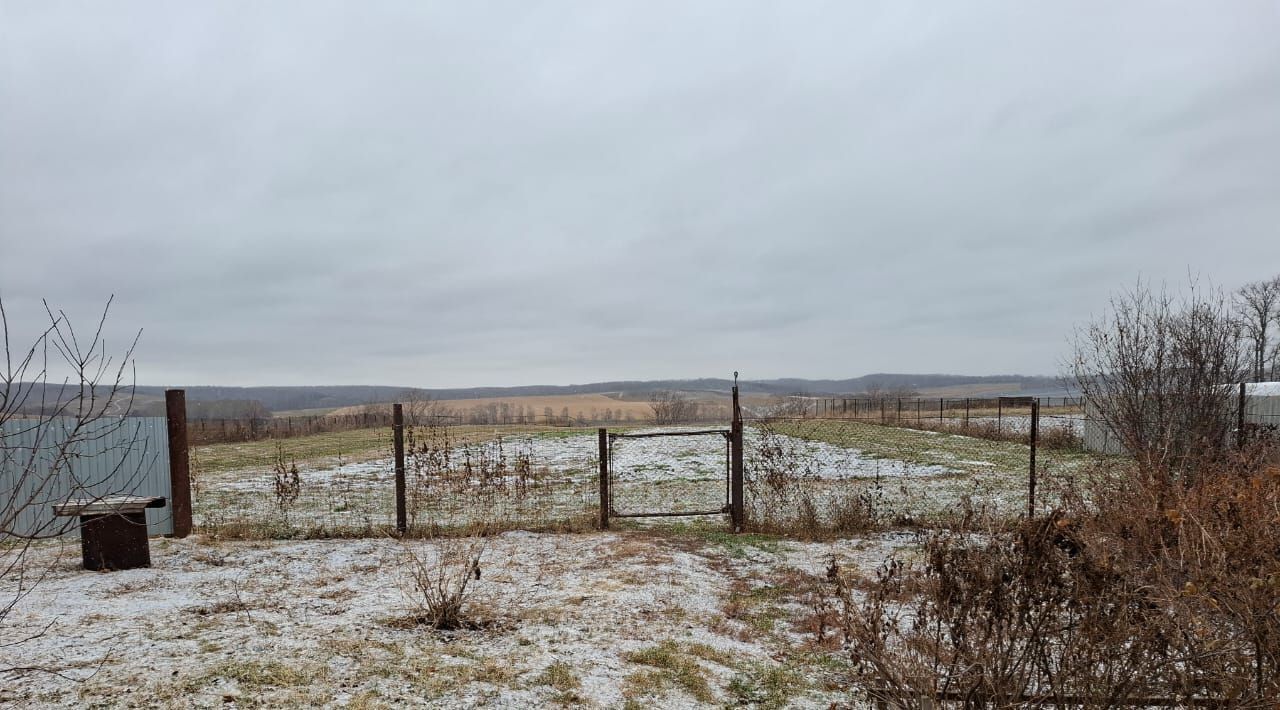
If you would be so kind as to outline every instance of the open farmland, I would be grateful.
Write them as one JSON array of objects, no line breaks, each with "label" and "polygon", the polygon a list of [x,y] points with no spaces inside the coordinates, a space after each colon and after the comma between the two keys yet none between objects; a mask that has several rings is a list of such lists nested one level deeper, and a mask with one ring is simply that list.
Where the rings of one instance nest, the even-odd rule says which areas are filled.
[{"label": "open farmland", "polygon": [[[787,467],[818,502],[873,489],[885,517],[914,522],[947,514],[965,499],[1014,514],[1024,508],[1029,449],[1025,444],[849,421],[797,420],[747,427],[745,444],[749,494],[753,472],[772,467]],[[394,470],[389,432],[380,429],[298,438],[279,443],[225,444],[199,448],[195,519],[208,529],[257,536],[350,534],[382,528],[394,522]],[[598,508],[598,444],[595,430],[473,426],[420,430],[410,438],[406,469],[412,522],[453,528],[477,522],[475,510],[483,510],[488,522],[505,528],[576,529],[591,523]],[[723,436],[708,436],[617,440],[614,445],[614,508],[619,512],[716,510],[725,504],[727,452]],[[1067,479],[1092,459],[1083,453],[1057,452],[1041,455],[1041,477],[1047,481]],[[277,464],[297,468],[297,496],[285,502],[276,497]],[[430,442],[428,431],[444,432],[445,440]]]},{"label": "open farmland", "polygon": [[[851,698],[844,680],[848,661],[815,599],[831,565],[867,578],[892,554],[911,558],[918,543],[908,526],[952,514],[962,499],[1015,510],[1023,504],[1025,445],[847,421],[794,420],[747,427],[748,479],[783,465],[816,500],[837,500],[851,491],[874,492],[885,513],[878,528],[808,541],[754,534],[729,536],[723,516],[684,522],[616,521],[614,532],[596,532],[597,438],[594,430],[505,427],[445,427],[415,432],[419,452],[447,450],[451,469],[470,473],[414,498],[415,456],[408,457],[414,524],[436,530],[481,523],[498,532],[486,543],[470,609],[483,628],[438,633],[415,626],[407,555],[439,555],[440,540],[393,541],[381,535],[393,521],[391,442],[387,430],[332,433],[284,441],[202,446],[193,453],[200,466],[195,500],[198,537],[182,541],[157,541],[153,569],[126,571],[86,586],[71,546],[41,548],[50,576],[22,606],[8,632],[22,635],[53,622],[57,630],[23,647],[31,663],[60,663],[83,684],[35,674],[4,690],[1,701],[35,698],[50,705],[286,706],[395,707],[411,700],[446,707],[564,704],[600,707],[691,707],[711,704],[822,707]],[[615,505],[619,510],[713,509],[725,501],[725,440],[716,435],[617,440],[614,447]],[[301,496],[282,507],[274,497],[276,454],[297,465]],[[279,540],[275,537],[370,534],[369,540]],[[125,637],[150,649],[143,659],[107,642]],[[1074,454],[1054,461],[1072,471],[1087,460]]]},{"label": "open farmland", "polygon": [[[16,705],[29,698],[50,706],[274,707],[283,706],[396,707],[415,702],[437,707],[676,707],[737,706],[816,708],[866,701],[839,629],[832,578],[870,586],[887,561],[920,562],[927,535],[978,508],[1010,521],[1024,511],[1029,448],[1025,444],[849,420],[787,419],[749,423],[744,440],[750,534],[729,535],[725,518],[615,520],[612,531],[598,530],[598,437],[595,429],[475,426],[411,427],[406,438],[411,535],[393,540],[394,502],[390,432],[386,428],[196,448],[195,538],[155,543],[152,569],[128,570],[86,585],[74,546],[46,545],[36,551],[46,579],[15,611],[0,643],[23,637],[23,662],[58,666],[65,677],[29,674],[0,692],[0,702]],[[707,432],[690,436],[616,439],[612,448],[613,502],[618,513],[715,509],[725,503],[726,439],[715,427],[619,428],[617,433]],[[442,631],[423,626],[413,570],[423,559],[443,569],[451,544],[477,545],[476,572],[466,603],[468,627]],[[1041,482],[1067,481],[1096,460],[1073,451],[1044,451],[1040,463]],[[851,499],[870,510],[855,528],[831,523]],[[296,494],[286,501],[279,496],[280,480],[296,479]],[[813,520],[787,529],[786,520],[804,520],[806,501],[816,506]],[[145,644],[146,655],[129,654],[129,644]],[[778,496],[773,475],[787,479]]]},{"label": "open farmland", "polygon": [[[642,422],[652,418],[653,412],[646,400],[632,400],[617,398],[604,394],[560,395],[432,400],[431,404],[440,411],[462,415],[472,411],[505,405],[513,409],[517,407],[533,412],[542,422],[547,408],[557,418],[566,410],[571,418],[580,414],[592,421],[599,421],[606,410],[612,411],[616,419],[625,420],[629,417],[633,420]],[[335,409],[330,414],[337,415],[358,414],[366,410],[368,404]],[[389,409],[390,403],[385,403],[377,406]]]}]

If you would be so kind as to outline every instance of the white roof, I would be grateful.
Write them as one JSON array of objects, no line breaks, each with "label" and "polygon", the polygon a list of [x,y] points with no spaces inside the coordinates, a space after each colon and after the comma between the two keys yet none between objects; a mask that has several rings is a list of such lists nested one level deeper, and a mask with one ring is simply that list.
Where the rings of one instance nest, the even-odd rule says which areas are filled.
[{"label": "white roof", "polygon": [[1280,382],[1261,382],[1257,383],[1246,383],[1245,390],[1247,396],[1280,396]]}]

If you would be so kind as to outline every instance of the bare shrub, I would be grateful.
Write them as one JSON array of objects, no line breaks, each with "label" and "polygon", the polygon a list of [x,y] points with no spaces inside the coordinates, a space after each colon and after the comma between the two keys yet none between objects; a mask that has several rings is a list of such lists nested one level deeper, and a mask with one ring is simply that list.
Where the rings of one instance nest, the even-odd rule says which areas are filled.
[{"label": "bare shrub", "polygon": [[1199,289],[1194,283],[1180,299],[1163,290],[1156,292],[1142,282],[1111,299],[1111,312],[1076,334],[1071,365],[1074,381],[1088,403],[1088,415],[1100,421],[1138,461],[1141,473],[1168,483],[1178,480],[1190,485],[1196,471],[1224,458],[1228,452],[1235,405],[1229,385],[1241,381],[1246,373],[1243,340],[1226,298],[1218,291]]},{"label": "bare shrub", "polygon": [[273,466],[273,491],[277,506],[281,513],[287,517],[289,510],[301,495],[301,483],[300,472],[295,459],[291,457],[287,461],[282,444],[277,444],[275,458]]},{"label": "bare shrub", "polygon": [[494,524],[500,511],[514,505],[545,513],[550,512],[554,477],[549,467],[534,462],[532,438],[526,437],[499,437],[481,440],[459,439],[445,420],[433,420],[425,426],[408,428],[406,432],[406,465],[410,474],[407,481],[407,509],[411,526],[426,525],[430,530],[447,523],[470,525],[480,522]]},{"label": "bare shrub", "polygon": [[684,423],[696,420],[699,413],[699,404],[681,392],[671,391],[658,391],[651,395],[649,402],[653,415],[654,423],[660,425]]},{"label": "bare shrub", "polygon": [[[45,306],[41,331],[26,345],[10,336],[8,315],[0,299],[0,330],[3,334],[3,364],[0,370],[0,581],[0,631],[17,605],[45,579],[51,568],[32,559],[35,544],[74,532],[79,523],[77,518],[47,516],[48,505],[74,499],[95,499],[133,493],[142,481],[142,461],[149,458],[139,431],[126,416],[132,411],[133,352],[141,332],[118,355],[109,355],[104,340],[104,330],[111,303],[109,298],[89,339],[82,330],[78,335],[66,313]],[[0,673],[48,672],[60,674],[59,669],[27,667],[21,660],[9,664],[8,655],[18,653],[24,643],[45,634],[47,627],[26,638],[0,643]],[[106,475],[89,474],[77,463],[85,450],[97,447]],[[104,448],[105,441],[116,442]]]},{"label": "bare shrub", "polygon": [[869,485],[859,485],[855,488],[845,490],[832,496],[829,505],[827,526],[835,534],[848,535],[876,530],[884,524],[886,515],[885,495],[880,477],[876,476]]},{"label": "bare shrub", "polygon": [[767,421],[755,425],[756,434],[745,449],[744,484],[749,526],[756,531],[806,536],[821,536],[831,534],[850,534],[877,529],[885,519],[884,493],[878,476],[868,482],[844,482],[823,487],[819,476],[818,462],[804,450],[805,441],[783,433]]},{"label": "bare shrub", "polygon": [[748,520],[753,528],[776,531],[797,526],[797,519],[808,520],[811,526],[816,526],[818,517],[817,505],[813,498],[812,486],[818,476],[814,461],[801,450],[802,443],[794,438],[780,433],[766,421],[755,426],[757,435],[746,448],[743,485],[747,505],[749,509]]},{"label": "bare shrub", "polygon": [[1101,469],[1090,484],[1056,513],[1008,527],[977,517],[951,530],[935,531],[926,538],[922,563],[889,562],[859,597],[854,591],[856,580],[837,574],[833,580],[833,597],[838,599],[856,681],[894,703],[939,697],[978,707],[1049,702],[1108,708],[1151,697],[1189,703],[1199,699],[1237,707],[1263,707],[1280,693],[1280,556],[1271,531],[1280,502],[1280,471],[1257,466],[1258,456],[1205,472],[1191,485],[1174,490],[1123,471]]},{"label": "bare shrub", "polygon": [[401,544],[407,571],[407,581],[404,590],[410,609],[409,623],[423,625],[440,630],[453,630],[478,627],[478,620],[469,616],[467,606],[469,594],[481,577],[481,559],[486,549],[487,539],[481,536],[452,538],[438,538],[429,542],[427,551],[415,548],[415,543],[407,542]]}]

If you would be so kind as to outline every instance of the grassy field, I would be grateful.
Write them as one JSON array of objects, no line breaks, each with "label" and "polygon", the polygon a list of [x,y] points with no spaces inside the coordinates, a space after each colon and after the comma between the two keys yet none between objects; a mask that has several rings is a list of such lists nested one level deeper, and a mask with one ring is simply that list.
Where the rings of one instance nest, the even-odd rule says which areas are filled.
[{"label": "grassy field", "polygon": [[[769,426],[775,430],[798,438],[858,449],[866,455],[882,459],[891,459],[924,466],[942,466],[964,473],[988,473],[994,471],[1026,473],[1029,463],[1029,447],[1024,444],[921,430],[883,426],[866,422],[831,420],[780,421]],[[1067,452],[1054,454],[1054,459],[1075,464],[1089,460],[1090,456],[1084,453]]]},{"label": "grassy field", "polygon": [[[259,471],[273,466],[278,446],[288,458],[316,469],[391,457],[393,453],[392,431],[387,426],[347,431],[323,433],[286,439],[212,444],[192,447],[193,467],[197,473],[212,474],[242,471]],[[596,433],[594,428],[568,428],[562,427],[469,425],[450,427],[450,435],[458,444],[487,440],[500,436],[570,437]]]}]

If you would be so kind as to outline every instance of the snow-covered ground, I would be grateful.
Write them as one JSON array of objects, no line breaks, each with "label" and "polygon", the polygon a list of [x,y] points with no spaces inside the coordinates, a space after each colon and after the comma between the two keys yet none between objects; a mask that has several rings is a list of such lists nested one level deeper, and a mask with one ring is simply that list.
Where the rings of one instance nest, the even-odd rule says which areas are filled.
[{"label": "snow-covered ground", "polygon": [[[234,473],[201,482],[196,494],[197,522],[213,523],[286,517],[294,524],[312,524],[333,527],[384,525],[394,521],[394,461],[385,458],[324,468],[300,465],[301,496],[282,510],[277,504],[273,475],[265,471]],[[617,511],[628,512],[719,509],[724,504],[728,454],[722,434],[695,436],[614,439],[613,446],[613,495]],[[502,456],[509,461],[525,456],[537,472],[537,486],[518,492],[509,473],[503,485],[484,492],[486,510],[512,519],[527,518],[550,519],[586,514],[597,501],[598,439],[592,434],[507,437],[455,447],[451,457],[457,463],[467,456],[497,460],[500,440]],[[830,482],[873,478],[890,479],[923,478],[956,474],[956,469],[942,465],[926,465],[867,455],[860,450],[775,433],[768,444],[785,450],[788,460],[800,463],[808,476]],[[763,442],[761,431],[748,427],[745,445],[749,468],[760,458]],[[422,503],[422,518],[457,513],[435,496],[430,506]],[[409,489],[430,489],[431,481],[417,477],[412,456],[408,466]],[[691,429],[668,428],[663,431],[687,431]]]},{"label": "snow-covered ground", "polygon": [[[806,630],[804,589],[820,584],[831,558],[869,573],[892,552],[911,547],[912,537],[895,533],[829,544],[637,532],[553,535],[512,532],[489,539],[470,611],[490,624],[482,630],[442,632],[401,623],[410,612],[403,543],[385,539],[233,543],[194,539],[153,541],[153,568],[107,573],[81,571],[76,546],[42,550],[36,560],[52,572],[0,627],[0,665],[44,666],[76,681],[40,671],[14,675],[0,685],[0,703],[15,707],[208,707],[351,706],[530,707],[569,702],[594,707],[681,707],[740,704],[766,697],[797,707],[824,707],[853,698],[842,686],[844,655]],[[436,545],[428,540],[405,543],[430,560]],[[12,647],[3,645],[33,635],[33,639]]]}]

